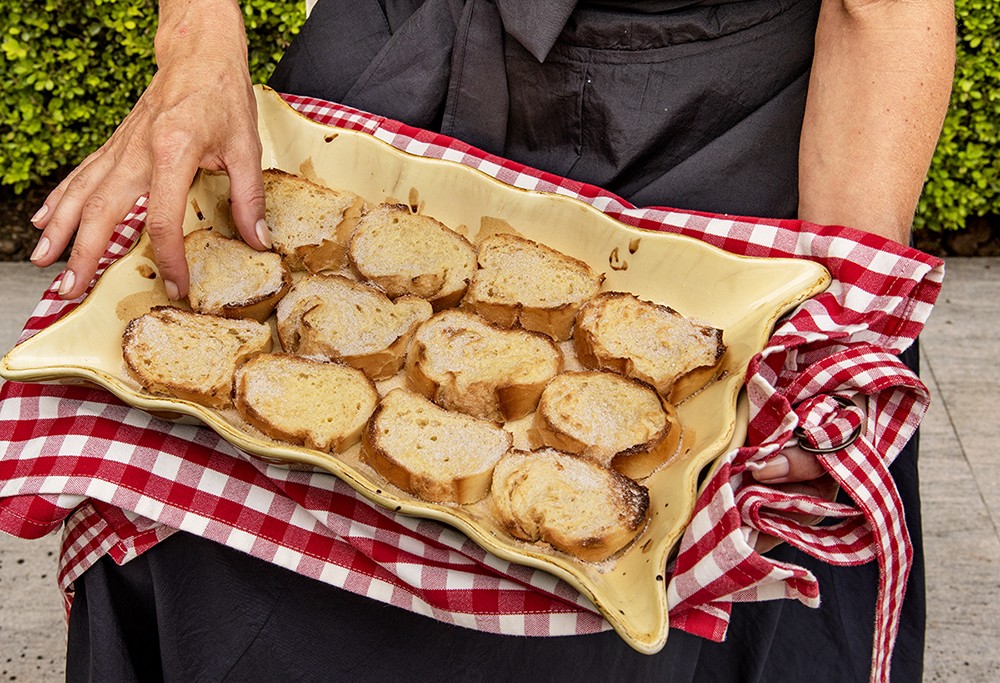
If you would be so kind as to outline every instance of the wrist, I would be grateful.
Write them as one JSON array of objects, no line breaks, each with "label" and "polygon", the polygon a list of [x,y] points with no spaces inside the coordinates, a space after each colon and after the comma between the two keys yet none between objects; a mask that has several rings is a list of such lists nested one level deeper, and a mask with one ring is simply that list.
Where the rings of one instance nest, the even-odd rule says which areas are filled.
[{"label": "wrist", "polygon": [[207,54],[212,59],[239,59],[245,64],[247,60],[247,44],[241,9],[237,0],[159,0],[159,22],[154,42],[154,52],[157,65],[161,68],[176,59],[189,58],[193,54]]}]

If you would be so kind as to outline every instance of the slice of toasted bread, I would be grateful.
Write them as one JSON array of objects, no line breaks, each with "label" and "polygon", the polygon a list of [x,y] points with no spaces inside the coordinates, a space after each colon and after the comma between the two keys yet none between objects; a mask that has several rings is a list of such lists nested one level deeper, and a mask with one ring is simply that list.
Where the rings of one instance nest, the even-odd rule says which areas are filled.
[{"label": "slice of toasted bread", "polygon": [[361,458],[394,485],[426,501],[465,504],[475,502],[485,497],[489,491],[494,465],[512,446],[512,435],[494,423],[441,408],[419,394],[400,388],[391,391],[384,397],[369,422],[362,437]]},{"label": "slice of toasted bread", "polygon": [[276,318],[279,339],[284,350],[298,355],[340,360],[363,371],[374,380],[386,379],[397,373],[403,366],[409,341],[418,325],[432,316],[431,304],[419,297],[403,296],[393,302],[379,290],[340,275],[314,274],[300,279],[277,307]]},{"label": "slice of toasted bread", "polygon": [[272,252],[258,252],[242,241],[224,236],[211,229],[191,231],[184,239],[185,252],[190,274],[188,300],[194,311],[231,318],[252,318],[260,322],[266,320],[280,300],[292,286],[291,274],[279,254]]},{"label": "slice of toasted bread", "polygon": [[123,334],[122,346],[123,358],[128,371],[148,392],[175,397],[212,407],[229,406],[233,377],[237,364],[251,354],[269,350],[271,346],[271,326],[247,319],[234,320],[186,311],[163,305],[130,321]]},{"label": "slice of toasted bread", "polygon": [[298,176],[276,169],[268,169],[263,172],[266,203],[265,217],[270,229],[273,249],[284,256],[289,268],[295,271],[308,270],[312,272],[341,269],[347,265],[346,256],[347,244],[365,205],[364,200],[352,192],[325,187]]},{"label": "slice of toasted bread", "polygon": [[633,479],[644,479],[676,454],[681,432],[674,407],[665,403],[653,388],[647,384],[609,372],[584,371],[562,373],[549,382],[542,393],[529,435],[536,446],[545,446],[591,458]]},{"label": "slice of toasted bread", "polygon": [[603,292],[586,304],[578,313],[574,334],[574,348],[581,363],[587,368],[608,370],[644,381],[652,386],[671,403],[676,404],[698,391],[720,374],[726,349],[722,330],[694,322],[669,307],[640,299],[633,294],[621,292]]},{"label": "slice of toasted bread", "polygon": [[340,453],[359,441],[365,425],[378,404],[379,396],[374,383],[360,370],[338,363],[314,360],[286,354],[262,353],[249,358],[237,368],[233,382],[234,405],[244,420],[271,438],[317,450]]},{"label": "slice of toasted bread", "polygon": [[562,370],[563,354],[550,338],[542,334],[520,330],[506,330],[490,323],[475,314],[457,309],[448,309],[437,314],[418,328],[407,356],[406,373],[408,386],[446,408],[495,421],[515,420],[534,410],[545,384]]},{"label": "slice of toasted bread", "polygon": [[353,266],[361,277],[378,285],[392,298],[409,294],[427,299],[438,310],[456,305],[462,298],[475,271],[476,258],[475,249],[465,238],[430,216],[412,213],[405,204],[381,204],[364,215],[351,238],[348,255]]},{"label": "slice of toasted bread", "polygon": [[547,334],[560,342],[570,338],[576,313],[583,304],[599,292],[604,276],[594,272],[587,264],[534,241],[511,234],[495,234],[484,239],[478,246],[478,269],[462,302],[463,306],[506,328],[517,326]]},{"label": "slice of toasted bread", "polygon": [[491,489],[491,509],[496,519],[512,536],[527,541],[543,541],[560,550],[590,562],[601,562],[623,548],[643,529],[649,513],[649,494],[646,487],[592,460],[547,448],[530,452],[513,450],[501,459],[495,467]]}]

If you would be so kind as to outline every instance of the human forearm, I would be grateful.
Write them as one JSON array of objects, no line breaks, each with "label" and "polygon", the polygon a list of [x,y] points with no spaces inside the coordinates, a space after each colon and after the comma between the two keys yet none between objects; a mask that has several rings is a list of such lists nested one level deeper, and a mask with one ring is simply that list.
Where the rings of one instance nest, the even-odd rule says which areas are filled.
[{"label": "human forearm", "polygon": [[186,57],[192,52],[215,53],[219,58],[247,62],[247,50],[245,34],[239,2],[235,0],[160,0],[158,28],[154,43],[157,64],[162,66],[172,60]]},{"label": "human forearm", "polygon": [[824,0],[816,36],[816,46],[800,146],[799,177],[799,218],[813,222],[851,226],[906,243],[918,199],[947,107],[954,69],[954,14],[951,0]]}]

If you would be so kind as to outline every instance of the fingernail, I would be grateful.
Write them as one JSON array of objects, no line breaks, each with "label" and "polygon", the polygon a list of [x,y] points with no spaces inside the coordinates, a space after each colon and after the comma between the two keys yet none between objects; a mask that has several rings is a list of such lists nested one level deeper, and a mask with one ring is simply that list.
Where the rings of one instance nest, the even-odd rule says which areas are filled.
[{"label": "fingernail", "polygon": [[75,282],[75,273],[71,270],[65,270],[63,276],[58,292],[59,296],[65,296],[73,289]]},{"label": "fingernail", "polygon": [[35,223],[40,220],[47,214],[48,210],[48,205],[43,204],[30,219],[30,222],[34,224]]},{"label": "fingernail", "polygon": [[35,261],[44,258],[49,252],[51,244],[48,238],[43,236],[39,240],[29,258],[30,261]]},{"label": "fingernail", "polygon": [[255,231],[258,238],[269,250],[272,246],[272,242],[269,228],[265,220],[261,218],[255,225]]},{"label": "fingernail", "polygon": [[164,279],[164,286],[169,300],[177,300],[180,298],[179,294],[179,290],[176,284],[172,281]]},{"label": "fingernail", "polygon": [[754,472],[754,477],[759,481],[765,482],[786,477],[789,472],[789,462],[786,456],[782,455],[778,455],[772,459],[762,468]]}]

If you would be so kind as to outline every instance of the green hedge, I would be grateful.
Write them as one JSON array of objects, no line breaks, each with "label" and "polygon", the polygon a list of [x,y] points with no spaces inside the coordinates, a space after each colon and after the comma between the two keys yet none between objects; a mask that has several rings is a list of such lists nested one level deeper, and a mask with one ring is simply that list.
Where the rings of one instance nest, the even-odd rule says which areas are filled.
[{"label": "green hedge", "polygon": [[[0,183],[20,191],[78,163],[107,138],[146,86],[152,73],[156,4],[155,0],[92,0],[88,2],[65,0],[0,0],[0,12],[6,27],[0,38],[0,81],[4,88],[0,103]],[[918,210],[915,227],[933,230],[951,230],[963,227],[968,217],[1000,213],[1000,19],[1000,0],[957,0],[958,58],[952,102]],[[250,47],[251,69],[255,82],[264,82],[304,18],[304,0],[242,0]]]},{"label": "green hedge", "polygon": [[[157,20],[156,0],[0,0],[4,28],[0,40],[0,82],[4,91],[0,100],[0,185],[13,186],[16,193],[74,165],[104,142],[130,109],[148,83],[153,73],[153,43]],[[264,82],[304,19],[304,0],[241,0],[249,43],[250,69],[255,82]]]},{"label": "green hedge", "polygon": [[951,104],[919,205],[915,223],[916,229],[953,230],[965,227],[967,218],[991,214],[1000,216],[1000,18],[1000,0],[957,0],[956,5],[958,24],[958,42],[956,72]]}]

